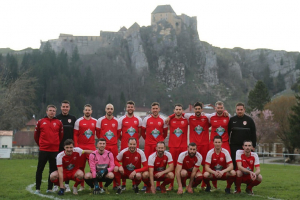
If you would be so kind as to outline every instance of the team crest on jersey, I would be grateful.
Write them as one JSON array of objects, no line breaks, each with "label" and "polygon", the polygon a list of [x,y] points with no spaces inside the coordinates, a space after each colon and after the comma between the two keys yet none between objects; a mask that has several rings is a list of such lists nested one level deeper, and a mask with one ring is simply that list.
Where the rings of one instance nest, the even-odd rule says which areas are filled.
[{"label": "team crest on jersey", "polygon": [[113,127],[117,126],[113,123],[112,126]]},{"label": "team crest on jersey", "polygon": [[163,160],[164,163],[166,163],[166,160]]},{"label": "team crest on jersey", "polygon": [[253,164],[253,160],[250,160],[250,164],[252,165]]},{"label": "team crest on jersey", "polygon": [[220,127],[217,128],[215,132],[216,132],[221,136],[224,134],[225,130],[224,128],[220,126]]},{"label": "team crest on jersey", "polygon": [[73,160],[76,160],[77,159],[76,155],[74,158],[73,156]]},{"label": "team crest on jersey", "polygon": [[184,123],[184,121],[181,121],[182,126]]},{"label": "team crest on jersey", "polygon": [[93,132],[89,129],[85,131],[84,134],[87,138],[88,140],[93,134]]},{"label": "team crest on jersey", "polygon": [[53,123],[54,128],[56,125],[56,123]]},{"label": "team crest on jersey", "polygon": [[159,127],[161,124],[161,122],[158,122]]},{"label": "team crest on jersey", "polygon": [[74,164],[70,164],[66,167],[67,170],[71,170],[76,166]]},{"label": "team crest on jersey", "polygon": [[136,132],[134,128],[132,127],[130,127],[127,131],[127,133],[131,136],[133,136],[135,133]]},{"label": "team crest on jersey", "polygon": [[105,133],[105,135],[109,140],[114,137],[114,133],[113,132],[109,130],[109,131]]},{"label": "team crest on jersey", "polygon": [[227,123],[227,120],[225,119],[222,121],[225,123]]},{"label": "team crest on jersey", "polygon": [[68,119],[68,123],[71,123],[73,121],[70,119]]},{"label": "team crest on jersey", "polygon": [[92,126],[94,126],[94,123],[92,123]]},{"label": "team crest on jersey", "polygon": [[243,125],[247,125],[247,121],[243,121]]},{"label": "team crest on jersey", "polygon": [[131,162],[130,164],[126,165],[127,170],[132,171],[136,168],[135,167]]},{"label": "team crest on jersey", "polygon": [[194,131],[199,135],[202,133],[203,129],[204,128],[199,125],[195,127]]},{"label": "team crest on jersey", "polygon": [[135,157],[135,161],[139,160],[138,159],[138,157]]},{"label": "team crest on jersey", "polygon": [[216,171],[220,171],[224,168],[220,165],[218,164],[214,167]]},{"label": "team crest on jersey", "polygon": [[134,124],[137,124],[137,121],[135,119]]},{"label": "team crest on jersey", "polygon": [[151,133],[155,139],[156,138],[159,136],[160,132],[160,131],[155,128]]},{"label": "team crest on jersey", "polygon": [[180,137],[183,133],[183,132],[180,128],[176,128],[178,129],[175,129],[173,133],[178,137]]},{"label": "team crest on jersey", "polygon": [[224,160],[223,156],[222,158],[221,156],[220,161],[223,162]]}]

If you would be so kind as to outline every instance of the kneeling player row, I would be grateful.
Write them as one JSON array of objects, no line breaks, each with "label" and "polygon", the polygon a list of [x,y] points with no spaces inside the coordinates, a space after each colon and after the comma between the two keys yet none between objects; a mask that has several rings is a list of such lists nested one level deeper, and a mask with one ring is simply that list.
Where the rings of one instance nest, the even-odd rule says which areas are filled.
[{"label": "kneeling player row", "polygon": [[[251,152],[252,143],[249,141],[245,141],[243,146],[244,150],[238,150],[236,158],[238,167],[237,171],[233,170],[233,165],[230,155],[227,150],[222,148],[222,137],[216,136],[213,141],[215,146],[207,154],[203,173],[200,172],[199,168],[202,162],[202,156],[197,150],[197,145],[194,143],[190,143],[187,150],[179,155],[177,162],[177,166],[175,166],[171,155],[166,149],[164,142],[158,142],[156,146],[156,152],[150,155],[147,162],[144,152],[136,147],[137,143],[135,138],[128,139],[128,147],[123,150],[114,158],[110,151],[105,150],[106,142],[102,137],[97,144],[98,150],[94,151],[85,150],[75,147],[72,140],[66,140],[65,145],[65,151],[61,152],[57,157],[57,164],[58,170],[51,174],[50,178],[54,183],[60,187],[59,195],[64,195],[63,181],[72,180],[76,182],[73,188],[73,193],[78,194],[77,189],[77,185],[84,181],[91,187],[94,194],[105,193],[109,194],[108,186],[115,180],[117,186],[117,190],[116,194],[122,194],[122,188],[119,179],[129,179],[133,180],[133,188],[136,194],[139,192],[138,186],[142,180],[147,187],[146,193],[156,193],[154,181],[163,181],[159,187],[162,193],[166,193],[166,186],[174,181],[174,171],[178,185],[178,194],[182,194],[186,188],[187,192],[193,193],[193,189],[203,181],[207,184],[205,191],[209,192],[211,188],[209,180],[227,180],[227,185],[225,192],[230,194],[230,188],[233,182],[235,182],[237,189],[236,193],[241,193],[241,183],[247,183],[246,193],[253,194],[252,187],[258,185],[262,180],[260,173],[259,162],[257,154]],[[91,172],[84,174],[78,167],[78,158],[84,153],[90,153],[89,158],[89,163]],[[100,187],[98,182],[105,182],[104,188]],[[187,187],[186,185],[186,179],[191,178]],[[256,170],[254,173],[254,166]]]}]

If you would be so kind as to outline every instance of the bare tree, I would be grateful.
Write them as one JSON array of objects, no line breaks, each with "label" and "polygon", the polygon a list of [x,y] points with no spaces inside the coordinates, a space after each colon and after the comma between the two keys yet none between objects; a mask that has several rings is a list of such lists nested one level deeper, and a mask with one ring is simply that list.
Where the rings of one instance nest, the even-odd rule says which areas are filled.
[{"label": "bare tree", "polygon": [[[268,103],[265,107],[265,109],[267,109],[271,110],[274,115],[274,120],[278,125],[278,127],[276,131],[277,136],[282,140],[285,146],[289,153],[294,153],[294,151],[295,147],[293,146],[291,141],[292,139],[290,136],[290,128],[288,118],[292,112],[291,108],[296,104],[296,98],[293,96],[282,96]],[[289,156],[290,160],[294,160],[294,156]]]},{"label": "bare tree", "polygon": [[35,86],[36,78],[30,77],[29,71],[27,71],[22,74],[13,82],[7,86],[0,83],[0,129],[4,130],[13,129],[19,128],[23,126],[28,119],[28,116],[32,115],[33,113],[34,104],[33,101],[35,97]]}]

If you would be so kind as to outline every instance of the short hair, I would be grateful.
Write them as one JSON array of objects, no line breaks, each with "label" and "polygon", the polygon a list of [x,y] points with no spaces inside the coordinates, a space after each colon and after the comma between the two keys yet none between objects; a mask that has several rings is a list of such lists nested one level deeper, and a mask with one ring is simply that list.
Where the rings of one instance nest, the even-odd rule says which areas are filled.
[{"label": "short hair", "polygon": [[114,108],[113,104],[109,103],[107,105],[106,103],[105,110],[107,106],[110,105]]},{"label": "short hair", "polygon": [[213,139],[214,142],[215,140],[216,139],[220,139],[222,142],[222,137],[220,135],[216,135]]},{"label": "short hair", "polygon": [[203,103],[201,102],[197,102],[194,104],[194,108],[198,106],[202,107],[201,108],[202,110],[203,106]]},{"label": "short hair", "polygon": [[64,143],[64,146],[73,144],[74,147],[74,141],[71,139],[66,139]]},{"label": "short hair", "polygon": [[193,147],[197,146],[196,143],[192,142],[191,143],[190,142],[188,146],[192,146]]},{"label": "short hair", "polygon": [[47,112],[49,108],[55,108],[57,110],[56,106],[52,105],[48,105],[46,110]]},{"label": "short hair", "polygon": [[84,107],[85,110],[85,107],[90,107],[92,110],[92,106],[89,104],[85,104]]},{"label": "short hair", "polygon": [[160,141],[158,142],[157,142],[156,146],[158,146],[158,144],[163,144],[165,147],[165,142],[164,141]]},{"label": "short hair", "polygon": [[221,101],[217,101],[215,104],[215,106],[219,105],[223,105],[224,107],[224,103]]},{"label": "short hair", "polygon": [[104,141],[106,144],[106,139],[104,138],[99,138],[97,144],[101,141]]},{"label": "short hair", "polygon": [[128,144],[130,141],[131,140],[135,140],[137,143],[137,139],[133,137],[130,137],[128,140]]},{"label": "short hair", "polygon": [[252,146],[253,144],[251,140],[245,140],[244,142],[243,140],[243,144],[244,146],[246,142],[250,142]]},{"label": "short hair", "polygon": [[176,104],[175,103],[174,108],[177,106],[183,108],[183,105],[181,104]]},{"label": "short hair", "polygon": [[240,102],[239,101],[236,105],[236,107],[239,106],[243,106],[245,109],[245,104]]},{"label": "short hair", "polygon": [[64,100],[60,103],[62,104],[66,103],[64,104],[69,104],[70,106],[70,102],[68,100]]},{"label": "short hair", "polygon": [[130,100],[128,101],[127,101],[126,105],[130,104],[131,105],[135,105],[134,101]]},{"label": "short hair", "polygon": [[151,105],[151,107],[158,105],[156,106],[160,107],[160,104],[157,102],[153,102]]}]

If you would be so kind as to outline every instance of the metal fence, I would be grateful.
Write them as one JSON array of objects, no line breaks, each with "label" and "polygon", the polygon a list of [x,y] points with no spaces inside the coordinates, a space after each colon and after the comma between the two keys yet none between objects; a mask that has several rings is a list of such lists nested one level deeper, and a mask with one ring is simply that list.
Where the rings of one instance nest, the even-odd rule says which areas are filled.
[{"label": "metal fence", "polygon": [[[260,159],[260,163],[267,164],[274,164],[295,165],[300,165],[300,154],[295,154],[283,153],[279,153],[259,152],[255,152],[259,155]],[[289,157],[289,156],[293,156],[294,157],[294,161],[292,163],[291,161]]]}]

